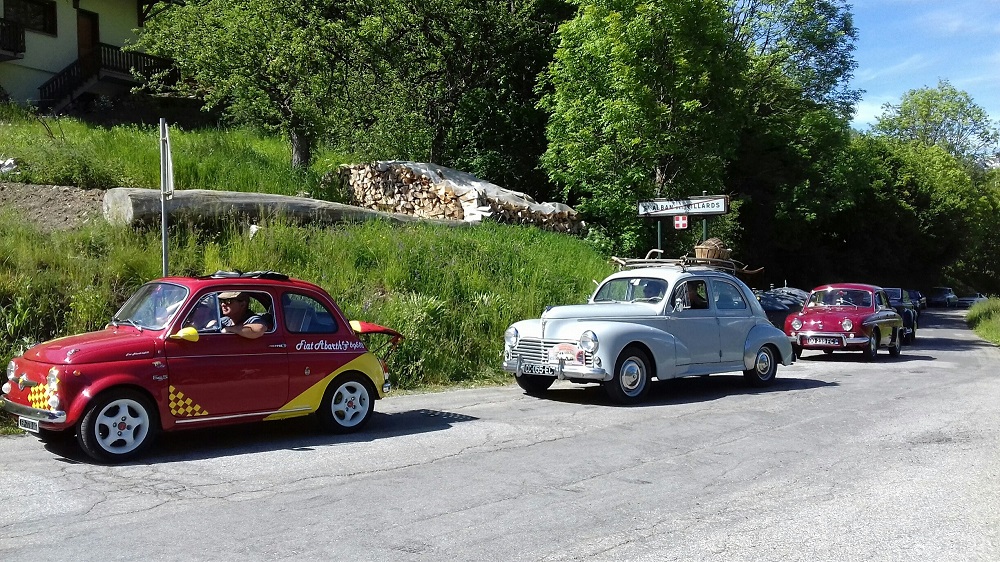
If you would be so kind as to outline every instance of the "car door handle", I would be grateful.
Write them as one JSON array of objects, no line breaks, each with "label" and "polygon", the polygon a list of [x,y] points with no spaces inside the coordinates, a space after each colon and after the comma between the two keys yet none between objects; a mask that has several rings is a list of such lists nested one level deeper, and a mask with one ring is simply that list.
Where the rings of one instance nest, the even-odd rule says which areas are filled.
[{"label": "car door handle", "polygon": [[286,346],[287,345],[282,343],[280,344],[272,344],[268,346],[271,348],[285,348]]}]

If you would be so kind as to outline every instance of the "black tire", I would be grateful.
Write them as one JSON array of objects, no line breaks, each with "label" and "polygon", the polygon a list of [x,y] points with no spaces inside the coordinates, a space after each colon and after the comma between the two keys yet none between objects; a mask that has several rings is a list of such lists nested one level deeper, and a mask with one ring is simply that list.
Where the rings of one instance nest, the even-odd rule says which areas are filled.
[{"label": "black tire", "polygon": [[548,390],[555,381],[555,377],[545,376],[522,375],[515,377],[518,386],[524,390],[526,394],[535,396],[543,394]]},{"label": "black tire", "polygon": [[793,344],[792,347],[794,357],[797,359],[801,358],[802,353],[803,349],[801,345]]},{"label": "black tire", "polygon": [[894,331],[896,337],[892,337],[889,347],[889,353],[890,357],[898,357],[900,356],[903,343],[902,342],[902,336],[903,328]]},{"label": "black tire", "polygon": [[757,352],[754,359],[754,364],[752,368],[743,371],[744,377],[751,386],[758,387],[763,387],[772,385],[775,381],[777,369],[777,364],[774,351],[770,346],[764,344]]},{"label": "black tire", "polygon": [[824,348],[823,353],[828,355],[832,355],[833,351],[832,349],[825,349]]},{"label": "black tire", "polygon": [[327,388],[317,414],[318,419],[323,429],[329,432],[338,434],[349,433],[359,430],[370,421],[374,407],[374,392],[363,375],[352,373],[347,373],[336,378]]},{"label": "black tire", "polygon": [[96,397],[88,406],[78,428],[77,439],[84,452],[97,461],[112,463],[121,463],[141,455],[155,439],[159,431],[159,423],[156,410],[144,395],[136,391],[127,389],[112,389]]},{"label": "black tire", "polygon": [[651,379],[650,368],[651,363],[647,354],[639,348],[634,346],[628,346],[620,355],[616,363],[612,379],[601,384],[612,401],[625,405],[637,404],[643,401],[648,393]]},{"label": "black tire", "polygon": [[863,351],[863,356],[866,361],[873,361],[877,356],[877,352],[880,342],[880,338],[877,330],[873,331],[872,335],[869,339],[869,342],[867,346]]}]

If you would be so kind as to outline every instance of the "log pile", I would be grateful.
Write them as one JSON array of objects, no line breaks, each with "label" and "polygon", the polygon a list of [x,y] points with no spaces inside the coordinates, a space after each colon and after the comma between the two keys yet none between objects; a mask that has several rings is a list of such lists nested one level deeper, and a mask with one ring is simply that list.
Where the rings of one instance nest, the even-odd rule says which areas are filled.
[{"label": "log pile", "polygon": [[410,215],[423,218],[477,222],[486,216],[505,224],[530,224],[548,230],[582,235],[586,226],[573,208],[560,203],[537,203],[530,196],[485,182],[469,174],[448,168],[415,162],[380,161],[366,164],[344,165],[339,170],[340,181],[352,198],[352,204],[363,208]]}]

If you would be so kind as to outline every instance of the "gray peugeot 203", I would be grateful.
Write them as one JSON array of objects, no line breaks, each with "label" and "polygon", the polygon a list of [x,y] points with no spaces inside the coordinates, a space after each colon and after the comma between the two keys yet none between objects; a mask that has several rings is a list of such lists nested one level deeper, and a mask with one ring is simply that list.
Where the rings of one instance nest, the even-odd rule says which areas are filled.
[{"label": "gray peugeot 203", "polygon": [[542,394],[558,379],[581,383],[601,383],[611,400],[623,404],[639,403],[646,397],[652,380],[740,371],[752,386],[767,386],[774,382],[778,363],[788,366],[796,359],[786,334],[772,325],[751,289],[733,274],[739,270],[732,261],[696,259],[652,259],[618,260],[623,269],[603,280],[586,304],[547,307],[540,319],[525,320],[512,324],[505,333],[503,370],[513,373],[519,386],[530,394]]}]

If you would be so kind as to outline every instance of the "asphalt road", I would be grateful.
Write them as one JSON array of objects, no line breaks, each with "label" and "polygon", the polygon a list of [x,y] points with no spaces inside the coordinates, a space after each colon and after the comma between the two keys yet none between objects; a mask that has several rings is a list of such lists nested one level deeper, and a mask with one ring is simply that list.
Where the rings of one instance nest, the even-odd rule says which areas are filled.
[{"label": "asphalt road", "polygon": [[1000,380],[997,373],[1000,350],[980,340],[963,325],[963,311],[932,310],[923,317],[917,341],[894,360],[882,350],[875,363],[863,363],[859,354],[806,353],[793,366],[778,369],[778,384],[761,392],[747,388],[738,374],[678,380],[655,384],[648,403],[633,408],[609,405],[599,388],[557,384],[544,400],[523,395],[516,386],[394,397],[376,403],[376,416],[363,434],[345,438],[323,435],[306,419],[164,436],[142,462],[125,466],[93,466],[72,446],[46,447],[30,436],[0,437],[0,560],[450,560],[915,561],[1000,560]]}]

